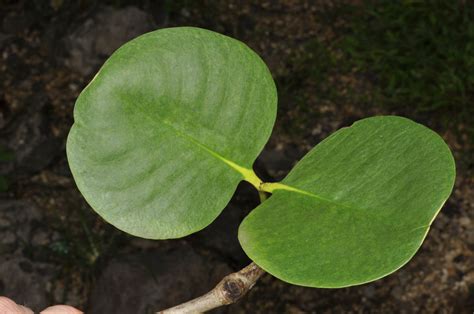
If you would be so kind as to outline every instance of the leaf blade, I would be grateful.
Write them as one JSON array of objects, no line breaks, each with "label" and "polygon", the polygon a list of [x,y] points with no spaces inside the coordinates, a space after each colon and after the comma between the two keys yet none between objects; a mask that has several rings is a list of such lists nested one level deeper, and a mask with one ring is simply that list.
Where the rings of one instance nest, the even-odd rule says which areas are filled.
[{"label": "leaf blade", "polygon": [[141,36],[123,46],[110,57],[93,80],[81,94],[76,103],[74,115],[75,123],[71,129],[67,144],[68,161],[79,189],[92,207],[106,220],[120,229],[137,236],[156,239],[180,237],[202,229],[214,220],[230,199],[240,180],[257,180],[251,169],[253,162],[270,135],[276,115],[276,89],[270,73],[263,61],[247,46],[231,38],[206,30],[188,27],[158,30]]},{"label": "leaf blade", "polygon": [[454,161],[449,150],[440,137],[429,129],[404,118],[387,116],[364,119],[347,128],[338,131],[319,144],[305,156],[280,184],[267,185],[274,194],[271,198],[249,214],[239,228],[239,239],[247,255],[266,271],[283,280],[295,284],[314,287],[336,288],[360,284],[378,279],[391,273],[405,264],[411,258],[422,243],[432,222],[451,192],[455,176]]}]

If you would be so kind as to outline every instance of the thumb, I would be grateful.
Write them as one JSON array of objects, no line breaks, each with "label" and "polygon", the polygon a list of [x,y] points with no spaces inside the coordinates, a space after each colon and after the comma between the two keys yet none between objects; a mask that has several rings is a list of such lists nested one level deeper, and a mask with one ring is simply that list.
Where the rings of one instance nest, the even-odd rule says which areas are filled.
[{"label": "thumb", "polygon": [[[40,314],[83,314],[83,312],[70,306],[64,305],[58,305],[54,306],[51,306],[40,312]],[[2,314],[1,311],[0,314]]]},{"label": "thumb", "polygon": [[0,314],[33,314],[33,312],[29,309],[23,306],[17,304],[13,301],[8,298],[0,296]]}]

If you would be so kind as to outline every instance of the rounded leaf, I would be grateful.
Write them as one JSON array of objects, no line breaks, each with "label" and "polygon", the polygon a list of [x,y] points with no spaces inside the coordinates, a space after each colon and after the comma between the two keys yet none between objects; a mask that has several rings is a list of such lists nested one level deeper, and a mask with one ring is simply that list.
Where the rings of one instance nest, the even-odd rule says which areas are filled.
[{"label": "rounded leaf", "polygon": [[203,29],[186,27],[159,30],[140,36],[121,47],[108,59],[92,81],[83,91],[77,100],[74,112],[74,124],[68,136],[67,147],[68,161],[78,187],[90,205],[107,221],[122,230],[140,237],[158,239],[181,237],[201,229],[210,224],[228,203],[237,185],[251,170],[252,164],[271,134],[276,114],[276,89],[270,73],[263,61],[249,48],[237,40]]},{"label": "rounded leaf", "polygon": [[339,130],[312,149],[295,167],[281,183],[269,184],[274,194],[246,217],[239,229],[239,239],[247,255],[266,271],[283,280],[295,284],[314,287],[336,288],[360,284],[375,280],[393,272],[405,264],[415,253],[422,243],[433,220],[452,191],[455,177],[455,164],[449,148],[437,134],[425,127],[407,119],[393,116],[383,116],[360,120],[350,127]]}]

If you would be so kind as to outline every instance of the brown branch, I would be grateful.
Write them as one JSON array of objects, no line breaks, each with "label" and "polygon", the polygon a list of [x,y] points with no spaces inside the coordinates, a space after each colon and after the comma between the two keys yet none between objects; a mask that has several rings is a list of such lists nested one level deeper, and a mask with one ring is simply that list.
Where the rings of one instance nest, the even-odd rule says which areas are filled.
[{"label": "brown branch", "polygon": [[254,263],[251,264],[239,271],[228,275],[221,280],[217,285],[217,286],[207,293],[197,298],[174,307],[158,312],[156,314],[168,314],[201,313],[225,305],[231,304],[236,302],[250,290],[254,286],[256,281],[266,272]]}]

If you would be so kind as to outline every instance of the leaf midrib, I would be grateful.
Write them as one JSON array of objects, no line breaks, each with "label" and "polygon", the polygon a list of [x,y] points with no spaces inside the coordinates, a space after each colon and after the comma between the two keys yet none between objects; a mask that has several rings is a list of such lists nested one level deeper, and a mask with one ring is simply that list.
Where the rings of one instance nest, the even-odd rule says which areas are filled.
[{"label": "leaf midrib", "polygon": [[[284,184],[277,182],[273,183],[261,183],[261,190],[266,192],[271,193],[276,190],[283,190],[300,194],[310,197],[315,198],[321,201],[327,202],[351,210],[355,209],[355,207],[341,203],[331,199],[323,197],[313,193],[303,190]],[[412,232],[421,229],[427,228],[424,235],[423,239],[425,238],[434,220],[445,203],[443,202],[439,207],[429,224],[425,224],[411,229],[407,232]]]},{"label": "leaf midrib", "polygon": [[[251,184],[259,191],[271,193],[276,190],[283,190],[304,195],[310,197],[351,210],[353,210],[355,207],[331,199],[291,186],[278,182],[271,183],[262,181],[255,173],[253,169],[249,169],[241,166],[229,159],[216,152],[187,133],[183,132],[173,125],[171,121],[161,119],[157,119],[161,124],[166,126],[182,138],[192,143],[214,157],[227,165],[232,169],[238,173],[241,174],[243,179]],[[142,110],[141,106],[137,106],[139,111],[148,119],[155,123],[156,121],[152,117]],[[414,229],[422,228],[427,226],[421,226]],[[428,227],[432,224],[430,223],[427,227]]]},{"label": "leaf midrib", "polygon": [[262,183],[260,187],[262,191],[268,192],[269,193],[273,193],[273,191],[278,190],[284,190],[300,194],[314,198],[326,202],[350,209],[351,209],[355,208],[350,206],[322,196],[303,190],[284,184],[282,183],[277,182],[273,183]]},{"label": "leaf midrib", "polygon": [[182,138],[194,144],[208,153],[212,156],[221,161],[227,165],[232,169],[238,173],[242,175],[243,179],[251,184],[259,190],[262,183],[262,180],[257,176],[253,170],[241,166],[229,159],[216,152],[190,135],[180,130],[174,126],[172,122],[162,119],[153,118],[142,109],[141,106],[136,106],[139,112],[148,119],[154,123],[158,122],[154,120],[157,120],[161,124],[166,126]]},{"label": "leaf midrib", "polygon": [[303,190],[278,182],[270,183],[263,182],[255,173],[253,169],[249,169],[241,166],[229,159],[216,152],[192,136],[180,130],[170,121],[162,119],[153,118],[142,109],[141,106],[137,106],[139,112],[148,119],[155,123],[158,121],[161,124],[166,126],[179,136],[192,143],[214,157],[227,165],[236,172],[242,175],[243,179],[251,184],[259,191],[271,193],[275,190],[284,190],[308,196],[349,209],[353,209],[353,207],[319,195]]}]

